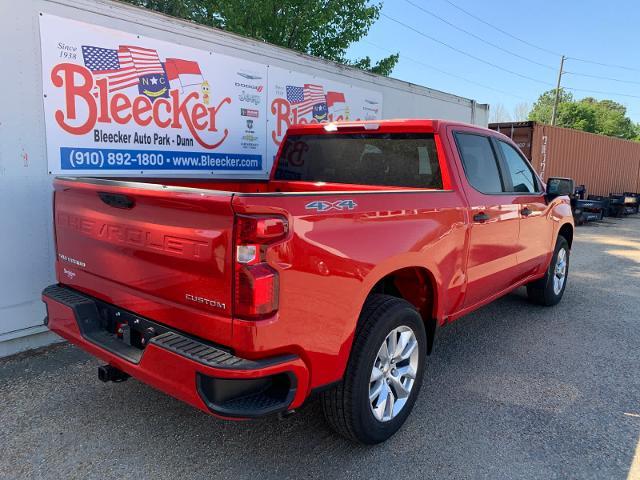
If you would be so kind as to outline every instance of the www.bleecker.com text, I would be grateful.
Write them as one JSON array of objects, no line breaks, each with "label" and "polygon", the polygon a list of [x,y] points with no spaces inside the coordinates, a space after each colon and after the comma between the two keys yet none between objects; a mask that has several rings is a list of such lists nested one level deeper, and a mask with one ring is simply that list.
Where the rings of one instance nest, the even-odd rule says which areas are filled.
[{"label": "www.bleecker.com text", "polygon": [[93,134],[94,142],[99,143],[122,144],[155,145],[161,145],[166,146],[170,145],[181,146],[194,146],[194,142],[192,138],[177,135],[173,138],[167,134],[162,134],[154,133],[153,135],[142,133],[124,133],[119,131],[111,133],[105,132],[99,129],[94,129]]}]

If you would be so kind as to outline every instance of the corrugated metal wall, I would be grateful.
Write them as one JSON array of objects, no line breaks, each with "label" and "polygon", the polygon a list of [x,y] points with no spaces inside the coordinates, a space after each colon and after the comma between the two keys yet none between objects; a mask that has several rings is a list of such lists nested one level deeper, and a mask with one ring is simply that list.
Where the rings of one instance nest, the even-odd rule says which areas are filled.
[{"label": "corrugated metal wall", "polygon": [[588,194],[608,195],[609,193],[628,192],[640,192],[640,142],[630,141],[563,128],[537,124],[528,122],[510,124],[491,124],[490,128],[497,130],[513,139],[516,143],[525,138],[531,138],[530,155],[527,146],[520,147],[530,159],[536,171],[540,173],[544,180],[554,176],[574,178],[576,185],[585,184]]}]

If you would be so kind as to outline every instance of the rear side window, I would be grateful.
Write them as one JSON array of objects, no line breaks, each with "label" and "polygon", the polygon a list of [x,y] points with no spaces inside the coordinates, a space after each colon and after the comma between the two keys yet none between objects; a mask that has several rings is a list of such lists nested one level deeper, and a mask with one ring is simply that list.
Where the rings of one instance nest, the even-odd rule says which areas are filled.
[{"label": "rear side window", "polygon": [[386,134],[364,133],[358,134],[305,135],[287,137],[275,174],[276,180],[288,180],[400,187],[437,189],[442,189],[442,178],[433,134]]},{"label": "rear side window", "polygon": [[540,191],[537,181],[529,165],[520,154],[510,145],[502,141],[498,141],[498,144],[505,160],[508,169],[511,182],[510,190],[513,192],[532,193]]},{"label": "rear side window", "polygon": [[483,193],[503,193],[503,186],[495,154],[489,138],[481,135],[461,133],[456,133],[455,137],[467,179],[472,186],[477,190]]}]

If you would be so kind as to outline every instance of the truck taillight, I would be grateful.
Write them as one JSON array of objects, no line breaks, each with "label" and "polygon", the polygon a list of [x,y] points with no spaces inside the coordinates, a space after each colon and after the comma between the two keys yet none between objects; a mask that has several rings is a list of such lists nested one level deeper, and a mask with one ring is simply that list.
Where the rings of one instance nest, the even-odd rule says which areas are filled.
[{"label": "truck taillight", "polygon": [[244,318],[256,320],[270,315],[276,312],[278,308],[278,296],[279,282],[278,273],[266,263],[262,262],[251,266],[237,265],[235,300],[235,315]]},{"label": "truck taillight", "polygon": [[278,308],[279,279],[278,272],[266,263],[266,249],[268,245],[286,238],[288,231],[288,223],[285,217],[275,216],[259,216],[237,215],[235,227],[235,247],[236,251],[234,309],[234,315],[240,317],[252,320],[257,320],[273,314]]},{"label": "truck taillight", "polygon": [[286,218],[277,216],[258,216],[236,215],[237,245],[256,244],[269,244],[282,239],[287,236],[288,228],[288,223]]}]

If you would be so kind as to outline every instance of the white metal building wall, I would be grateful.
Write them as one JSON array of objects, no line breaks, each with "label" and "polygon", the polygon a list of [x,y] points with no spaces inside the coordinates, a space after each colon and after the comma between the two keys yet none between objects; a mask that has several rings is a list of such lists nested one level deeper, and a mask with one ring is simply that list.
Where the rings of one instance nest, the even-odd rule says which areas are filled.
[{"label": "white metal building wall", "polygon": [[39,296],[43,287],[55,282],[53,266],[54,254],[51,214],[51,180],[47,168],[44,118],[42,96],[39,30],[39,13],[43,12],[206,50],[212,48],[221,53],[315,75],[353,85],[380,91],[383,95],[383,118],[442,118],[487,125],[488,106],[457,96],[342,66],[285,49],[110,1],[70,0],[0,0],[0,42],[2,46],[0,84],[0,227],[0,285],[0,356],[51,342],[56,338],[41,324],[45,312]]}]

